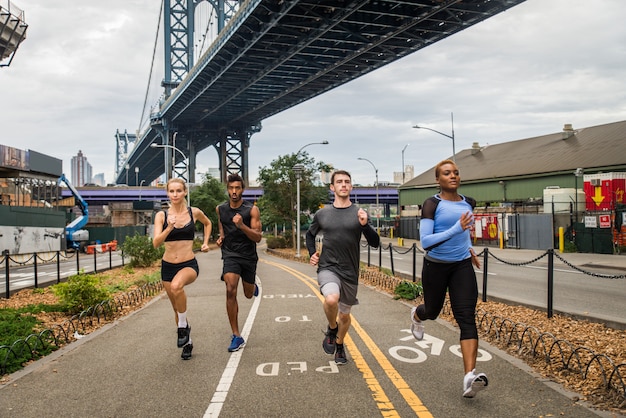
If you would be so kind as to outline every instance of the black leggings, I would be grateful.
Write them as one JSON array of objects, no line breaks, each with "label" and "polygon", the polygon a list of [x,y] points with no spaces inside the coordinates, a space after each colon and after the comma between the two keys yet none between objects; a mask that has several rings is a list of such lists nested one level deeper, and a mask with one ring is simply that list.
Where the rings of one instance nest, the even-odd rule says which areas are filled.
[{"label": "black leggings", "polygon": [[458,262],[448,263],[435,262],[425,258],[422,271],[422,282],[424,294],[424,304],[419,305],[417,309],[417,316],[423,320],[429,319],[433,320],[437,318],[444,304],[446,291],[449,292],[452,311],[455,319],[460,329],[460,340],[471,339],[479,339],[475,319],[475,314],[478,292],[476,277],[470,258]]}]

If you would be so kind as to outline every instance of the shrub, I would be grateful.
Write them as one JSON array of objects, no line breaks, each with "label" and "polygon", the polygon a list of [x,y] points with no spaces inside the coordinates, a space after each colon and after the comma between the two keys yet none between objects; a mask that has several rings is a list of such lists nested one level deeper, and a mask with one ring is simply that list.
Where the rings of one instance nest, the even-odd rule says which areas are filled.
[{"label": "shrub", "polygon": [[67,282],[60,283],[52,286],[53,293],[60,299],[62,305],[67,308],[70,312],[78,313],[109,298],[109,293],[100,287],[100,281],[98,277],[94,275],[79,274],[70,277]]},{"label": "shrub", "polygon": [[125,255],[129,255],[131,259],[130,263],[131,267],[148,267],[152,265],[163,256],[164,251],[164,247],[154,248],[151,237],[147,235],[141,235],[137,233],[131,237],[126,237],[124,244],[122,245],[122,249]]},{"label": "shrub", "polygon": [[395,299],[403,299],[412,300],[423,294],[422,284],[417,282],[402,281],[394,288]]},{"label": "shrub", "polygon": [[283,248],[287,248],[288,246],[286,239],[283,237],[277,236],[268,236],[266,239],[266,243],[268,248],[270,249]]},{"label": "shrub", "polygon": [[573,242],[569,241],[564,241],[564,253],[574,253],[578,252],[577,246]]}]

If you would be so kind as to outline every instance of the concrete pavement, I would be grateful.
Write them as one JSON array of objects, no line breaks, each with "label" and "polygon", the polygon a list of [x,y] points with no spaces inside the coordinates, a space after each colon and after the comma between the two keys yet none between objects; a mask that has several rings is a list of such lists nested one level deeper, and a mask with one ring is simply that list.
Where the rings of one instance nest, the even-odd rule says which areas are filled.
[{"label": "concrete pavement", "polygon": [[325,322],[313,268],[305,264],[266,256],[262,250],[258,272],[261,295],[249,301],[239,294],[240,324],[248,345],[236,353],[227,353],[230,333],[225,311],[224,285],[219,280],[221,265],[218,251],[197,255],[201,273],[197,281],[187,288],[194,351],[192,360],[181,361],[169,302],[165,296],[158,297],[142,309],[74,343],[12,375],[9,382],[0,388],[0,417],[166,417],[182,415],[196,417],[277,417],[375,416],[464,417],[528,417],[551,416],[579,417],[612,416],[591,410],[577,400],[575,395],[534,374],[521,362],[482,342],[478,368],[490,377],[490,386],[473,400],[461,397],[462,365],[458,353],[458,330],[443,321],[427,321],[425,341],[415,342],[409,331],[409,306],[366,286],[359,288],[360,305],[353,308],[353,327],[346,342],[350,362],[338,368],[321,347]]}]

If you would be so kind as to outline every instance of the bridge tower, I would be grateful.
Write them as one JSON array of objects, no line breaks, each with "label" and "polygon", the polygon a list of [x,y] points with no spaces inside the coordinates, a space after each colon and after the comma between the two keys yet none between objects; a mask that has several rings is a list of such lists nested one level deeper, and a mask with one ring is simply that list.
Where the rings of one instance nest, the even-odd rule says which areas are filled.
[{"label": "bridge tower", "polygon": [[[217,37],[243,1],[213,0],[165,0],[164,5],[164,55],[165,75],[161,84],[164,89],[164,98],[167,99],[193,67],[196,56],[203,52],[204,47],[213,40],[212,35]],[[175,126],[169,121],[157,115],[151,122],[152,127],[158,129],[162,138],[162,143],[168,145],[165,149],[165,171],[167,179],[174,172],[178,175],[187,174],[189,182],[195,183],[196,155],[193,130],[182,126]],[[257,131],[254,127],[243,131],[237,128],[229,128],[219,132],[214,147],[219,155],[221,178],[224,182],[228,174],[240,174],[248,184],[247,154],[250,136]],[[181,167],[175,164],[174,154],[178,148],[188,157],[188,166]],[[196,27],[204,19],[207,23],[206,28]]]}]

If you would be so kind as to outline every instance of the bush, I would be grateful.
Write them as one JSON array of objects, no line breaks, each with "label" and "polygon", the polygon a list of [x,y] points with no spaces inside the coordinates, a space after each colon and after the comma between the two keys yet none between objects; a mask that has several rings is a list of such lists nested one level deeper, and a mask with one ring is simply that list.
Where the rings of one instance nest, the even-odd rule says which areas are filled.
[{"label": "bush", "polygon": [[270,249],[283,248],[288,248],[288,244],[287,241],[284,237],[268,236],[266,239],[266,243],[268,248]]},{"label": "bush", "polygon": [[122,247],[124,254],[131,257],[130,263],[131,267],[148,267],[153,265],[158,260],[162,258],[164,251],[164,247],[154,248],[151,237],[147,235],[141,235],[137,233],[131,237],[126,237],[125,241]]},{"label": "bush", "polygon": [[419,296],[423,294],[422,284],[415,282],[403,281],[394,288],[395,299],[401,299],[414,300]]},{"label": "bush", "polygon": [[104,289],[100,287],[100,281],[98,277],[94,275],[79,274],[70,277],[67,282],[60,283],[52,286],[53,293],[59,298],[63,306],[67,308],[70,312],[78,313],[109,298],[109,293]]},{"label": "bush", "polygon": [[573,242],[569,241],[564,241],[564,253],[574,253],[578,252],[577,246]]}]

